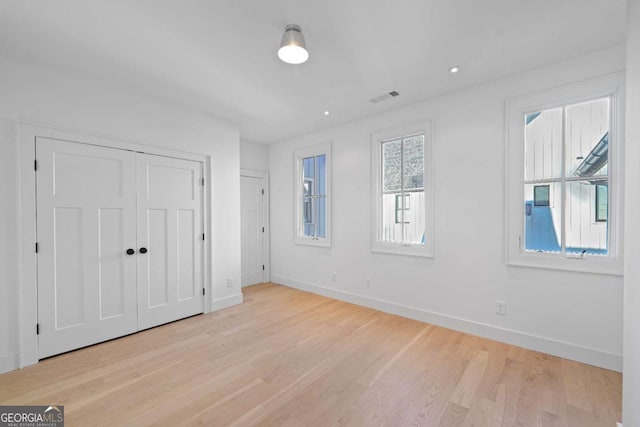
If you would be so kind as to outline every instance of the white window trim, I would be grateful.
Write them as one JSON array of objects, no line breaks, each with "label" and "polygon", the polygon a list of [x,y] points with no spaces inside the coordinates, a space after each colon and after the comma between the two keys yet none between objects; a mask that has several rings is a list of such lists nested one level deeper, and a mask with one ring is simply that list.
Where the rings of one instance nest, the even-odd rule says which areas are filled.
[{"label": "white window trim", "polygon": [[[332,142],[316,145],[295,151],[294,158],[294,243],[304,245],[324,247],[331,247],[332,243],[331,241],[332,193]],[[326,237],[309,237],[304,235],[303,202],[303,159],[307,157],[326,155],[326,196],[325,200],[326,206]]]},{"label": "white window trim", "polygon": [[[424,122],[381,130],[371,133],[371,170],[372,192],[372,211],[371,252],[378,253],[432,258],[436,255],[434,251],[435,231],[434,223],[433,162],[432,150],[433,129],[432,120]],[[378,241],[378,230],[382,222],[381,208],[382,178],[382,161],[380,145],[384,141],[394,138],[407,136],[418,133],[424,133],[424,155],[425,233],[427,237],[426,245],[412,244],[382,243]]]},{"label": "white window trim", "polygon": [[[506,104],[506,131],[505,152],[506,166],[505,170],[506,260],[507,265],[615,275],[623,275],[623,218],[624,172],[623,168],[624,126],[624,73],[615,73],[606,76],[508,100]],[[567,254],[535,253],[523,250],[524,238],[524,143],[523,118],[526,113],[611,96],[611,140],[615,142],[609,148],[610,175],[609,210],[609,256],[582,256]]]}]

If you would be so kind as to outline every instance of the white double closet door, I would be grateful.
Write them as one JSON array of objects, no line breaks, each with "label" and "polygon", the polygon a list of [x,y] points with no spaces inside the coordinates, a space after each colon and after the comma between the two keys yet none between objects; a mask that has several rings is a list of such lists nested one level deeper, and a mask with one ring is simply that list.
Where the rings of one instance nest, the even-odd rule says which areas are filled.
[{"label": "white double closet door", "polygon": [[37,182],[38,289],[39,359],[124,335],[203,312],[203,264],[202,163],[80,143],[42,138],[36,138]]}]

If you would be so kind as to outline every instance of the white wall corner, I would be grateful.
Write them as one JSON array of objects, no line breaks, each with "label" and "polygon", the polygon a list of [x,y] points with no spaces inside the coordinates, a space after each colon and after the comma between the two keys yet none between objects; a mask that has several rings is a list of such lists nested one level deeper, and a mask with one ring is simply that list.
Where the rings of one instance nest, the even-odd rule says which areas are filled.
[{"label": "white wall corner", "polygon": [[624,303],[623,349],[624,355],[622,421],[629,427],[640,426],[640,287],[640,265],[637,261],[640,255],[640,190],[637,184],[640,179],[640,124],[637,119],[640,114],[640,0],[627,0],[627,34],[626,47],[627,81],[626,114],[628,119],[626,123],[625,168],[627,185],[625,189],[625,234],[630,237],[625,240]]},{"label": "white wall corner", "polygon": [[18,353],[11,353],[1,356],[0,357],[0,374],[14,370],[20,368],[20,359]]},{"label": "white wall corner", "polygon": [[229,296],[212,300],[212,311],[214,312],[220,310],[237,305],[242,304],[243,302],[243,293],[233,295]]},{"label": "white wall corner", "polygon": [[540,352],[600,367],[618,372],[622,372],[622,355],[615,354],[556,340],[466,319],[429,311],[422,309],[394,303],[370,297],[299,281],[277,275],[273,275],[271,280],[275,283],[335,299],[396,315],[486,338]]}]

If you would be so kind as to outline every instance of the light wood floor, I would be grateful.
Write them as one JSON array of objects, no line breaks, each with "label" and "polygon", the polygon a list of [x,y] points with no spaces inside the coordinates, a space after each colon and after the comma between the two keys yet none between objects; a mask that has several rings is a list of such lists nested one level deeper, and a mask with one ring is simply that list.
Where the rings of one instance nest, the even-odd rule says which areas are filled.
[{"label": "light wood floor", "polygon": [[272,284],[266,284],[245,288],[245,304],[208,315],[202,315],[43,361],[35,366],[0,375],[0,404],[65,404],[66,426],[120,425],[293,426],[323,426],[342,425],[365,426],[587,426],[613,427],[621,415],[621,374],[352,305]]}]

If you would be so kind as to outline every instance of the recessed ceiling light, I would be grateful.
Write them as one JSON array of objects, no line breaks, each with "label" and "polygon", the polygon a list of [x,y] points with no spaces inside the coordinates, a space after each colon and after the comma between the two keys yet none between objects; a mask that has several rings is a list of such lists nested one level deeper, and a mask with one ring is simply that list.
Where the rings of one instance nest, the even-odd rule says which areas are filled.
[{"label": "recessed ceiling light", "polygon": [[451,66],[453,67],[449,68],[449,72],[453,74],[458,73],[460,70],[459,66]]},{"label": "recessed ceiling light", "polygon": [[331,113],[327,110],[325,112],[324,110],[324,115],[327,116]]}]

